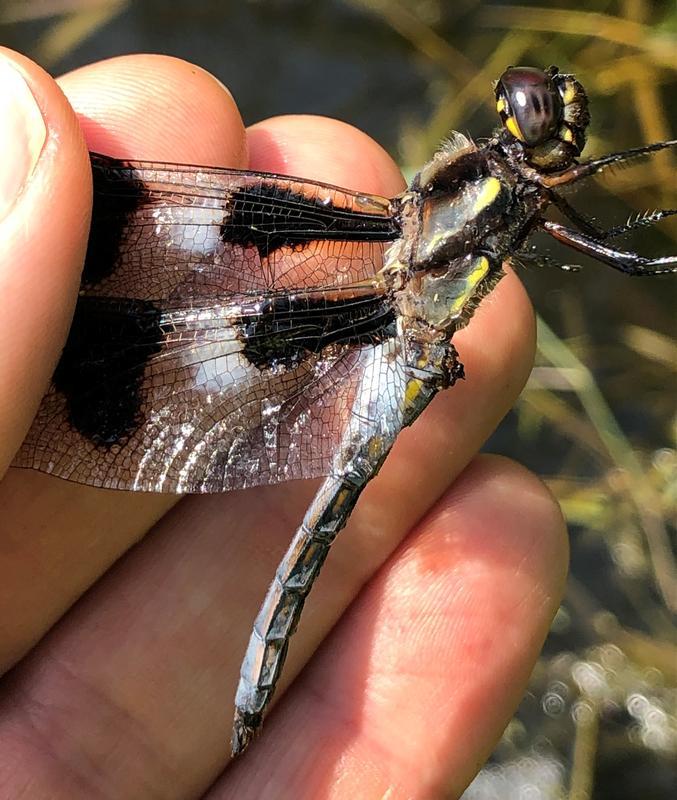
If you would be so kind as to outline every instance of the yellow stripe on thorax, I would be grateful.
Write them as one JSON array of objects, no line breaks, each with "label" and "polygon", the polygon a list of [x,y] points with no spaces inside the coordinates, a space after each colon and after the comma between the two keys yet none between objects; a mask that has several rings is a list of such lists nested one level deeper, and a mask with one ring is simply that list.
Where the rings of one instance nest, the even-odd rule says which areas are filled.
[{"label": "yellow stripe on thorax", "polygon": [[562,125],[559,132],[560,136],[563,141],[568,143],[572,143],[574,138],[572,130],[566,125]]},{"label": "yellow stripe on thorax", "polygon": [[463,281],[463,287],[461,291],[455,298],[450,309],[455,314],[460,312],[468,300],[473,294],[478,285],[486,276],[491,265],[485,256],[479,256],[473,262],[471,267]]},{"label": "yellow stripe on thorax", "polygon": [[410,407],[416,400],[423,386],[423,380],[416,378],[412,378],[408,380],[405,391],[405,407]]},{"label": "yellow stripe on thorax", "polygon": [[501,190],[501,183],[499,179],[493,176],[487,178],[482,182],[482,186],[474,206],[474,212],[478,213],[491,204],[499,194]]}]

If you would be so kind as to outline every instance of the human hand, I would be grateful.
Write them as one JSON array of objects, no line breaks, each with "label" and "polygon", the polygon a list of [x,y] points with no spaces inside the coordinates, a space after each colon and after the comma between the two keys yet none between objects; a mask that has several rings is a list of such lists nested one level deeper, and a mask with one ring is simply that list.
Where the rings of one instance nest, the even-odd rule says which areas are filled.
[{"label": "human hand", "polygon": [[[0,783],[7,797],[49,798],[365,798],[457,797],[486,758],[519,700],[562,593],[567,557],[561,515],[540,481],[504,459],[476,456],[477,450],[517,396],[530,370],[534,344],[532,314],[520,282],[510,273],[483,303],[469,327],[454,338],[469,379],[437,397],[415,426],[403,432],[379,476],[366,490],[319,578],[291,649],[278,698],[260,738],[236,764],[228,765],[233,693],[250,626],[280,557],[317,485],[301,482],[212,496],[183,498],[102,491],[27,471],[9,470],[0,487],[0,666],[18,664],[0,683]],[[0,85],[22,91],[16,70],[25,77],[43,113],[46,137],[31,175],[12,204],[20,182],[17,128],[5,112],[0,121],[7,134],[0,173],[13,166],[0,227],[0,471],[7,467],[30,423],[65,339],[86,244],[90,198],[88,148],[111,155],[266,170],[298,175],[389,196],[402,190],[402,176],[380,146],[344,123],[322,118],[278,116],[244,130],[233,100],[216,80],[197,67],[163,56],[131,56],[94,64],[59,80],[68,102],[48,76],[24,58],[1,49],[0,60],[14,64]]]}]

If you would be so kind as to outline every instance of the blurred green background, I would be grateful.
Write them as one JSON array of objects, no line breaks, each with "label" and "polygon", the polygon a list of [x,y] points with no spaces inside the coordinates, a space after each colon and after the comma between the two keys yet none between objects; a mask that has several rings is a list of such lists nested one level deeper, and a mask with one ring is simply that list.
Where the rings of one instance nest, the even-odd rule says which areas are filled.
[{"label": "blurred green background", "polygon": [[[607,800],[666,800],[677,796],[677,672],[675,532],[677,517],[677,325],[677,280],[631,280],[581,257],[582,272],[572,275],[548,269],[518,269],[540,314],[538,359],[526,391],[486,447],[515,458],[541,474],[558,497],[569,522],[572,541],[572,568],[567,592],[523,702],[490,761],[464,796],[468,800]],[[576,73],[588,90],[593,114],[587,156],[677,136],[677,5],[674,0],[610,0],[511,3],[474,0],[244,0],[166,3],[159,0],[6,0],[0,4],[0,42],[28,54],[54,74],[109,56],[138,51],[166,53],[195,61],[230,86],[247,123],[279,113],[317,113],[338,117],[359,126],[383,144],[410,175],[452,128],[481,138],[496,124],[491,83],[508,64],[550,65]],[[674,153],[666,153],[600,177],[576,197],[576,206],[600,223],[615,224],[643,211],[676,206]],[[622,244],[648,254],[677,252],[677,225],[669,219],[657,228],[638,232]],[[558,249],[548,241],[546,251],[557,259]]]}]

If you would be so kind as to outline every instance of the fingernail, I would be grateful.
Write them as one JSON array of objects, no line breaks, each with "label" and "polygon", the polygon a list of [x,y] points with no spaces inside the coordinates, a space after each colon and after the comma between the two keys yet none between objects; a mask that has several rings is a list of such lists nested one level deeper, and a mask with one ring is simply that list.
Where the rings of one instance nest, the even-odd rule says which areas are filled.
[{"label": "fingernail", "polygon": [[47,130],[42,114],[28,85],[17,69],[0,56],[0,221],[8,214],[30,179],[43,147],[46,138]]}]

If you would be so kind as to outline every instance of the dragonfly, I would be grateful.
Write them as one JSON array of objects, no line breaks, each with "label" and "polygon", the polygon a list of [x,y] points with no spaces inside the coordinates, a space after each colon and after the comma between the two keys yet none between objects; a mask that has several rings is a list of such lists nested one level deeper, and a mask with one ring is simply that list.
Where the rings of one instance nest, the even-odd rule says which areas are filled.
[{"label": "dragonfly", "polygon": [[[260,729],[306,599],[334,541],[368,482],[377,474],[402,428],[411,425],[436,395],[465,376],[453,339],[501,278],[506,261],[533,258],[529,237],[538,230],[578,252],[633,277],[677,273],[677,255],[646,257],[613,244],[617,237],[677,213],[663,208],[605,231],[576,210],[561,191],[612,166],[677,145],[673,139],[580,162],[589,121],[588,98],[581,82],[556,68],[509,67],[493,87],[500,124],[491,137],[479,143],[453,132],[400,196],[386,198],[283,175],[200,166],[124,160],[91,153],[95,198],[90,236],[74,319],[53,379],[13,465],[112,490],[204,494],[304,478],[324,478],[275,574],[253,626],[237,687],[231,750],[241,754]],[[569,221],[566,225],[546,217],[553,206]]]}]

